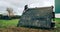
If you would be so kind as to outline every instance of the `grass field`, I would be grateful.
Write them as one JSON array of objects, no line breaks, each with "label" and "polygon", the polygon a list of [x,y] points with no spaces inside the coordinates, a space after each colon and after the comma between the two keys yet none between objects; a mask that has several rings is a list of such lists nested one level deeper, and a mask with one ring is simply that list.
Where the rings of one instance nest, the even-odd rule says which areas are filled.
[{"label": "grass field", "polygon": [[19,20],[20,19],[14,19],[10,20],[0,20],[0,28],[4,28],[12,26],[16,26]]},{"label": "grass field", "polygon": [[56,18],[55,21],[56,21],[56,25],[59,29],[60,27],[60,18]]},{"label": "grass field", "polygon": [[28,28],[20,27],[16,27],[18,23],[19,19],[6,20],[0,20],[0,32],[60,32],[60,18],[55,18],[57,28],[53,30],[47,30],[35,29]]},{"label": "grass field", "polygon": [[[13,26],[17,26],[19,19],[13,19],[11,20],[0,20],[0,28],[5,27]],[[55,18],[57,28],[58,27],[60,27],[60,18]]]}]

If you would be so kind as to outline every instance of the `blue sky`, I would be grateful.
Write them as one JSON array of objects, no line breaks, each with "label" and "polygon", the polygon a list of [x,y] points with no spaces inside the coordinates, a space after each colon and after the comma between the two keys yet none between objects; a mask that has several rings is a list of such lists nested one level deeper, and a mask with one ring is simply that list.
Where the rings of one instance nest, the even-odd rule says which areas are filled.
[{"label": "blue sky", "polygon": [[6,8],[8,7],[13,8],[13,11],[15,15],[21,15],[23,11],[25,5],[26,5],[27,3],[29,8],[36,7],[49,6],[53,5],[54,7],[54,0],[0,0],[0,14],[5,14],[3,15],[7,14]]}]

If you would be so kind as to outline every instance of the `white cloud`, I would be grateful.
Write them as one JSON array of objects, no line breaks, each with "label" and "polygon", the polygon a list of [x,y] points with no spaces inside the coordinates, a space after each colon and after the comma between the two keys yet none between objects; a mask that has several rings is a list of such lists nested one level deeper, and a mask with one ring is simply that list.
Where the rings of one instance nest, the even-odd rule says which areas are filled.
[{"label": "white cloud", "polygon": [[34,3],[30,4],[30,7],[39,7],[48,6],[52,6],[53,5],[54,7],[54,0],[40,0]]},{"label": "white cloud", "polygon": [[59,14],[55,14],[56,19],[57,18],[60,18],[60,12]]},{"label": "white cloud", "polygon": [[22,13],[24,9],[25,8],[18,8],[18,9],[14,11],[15,15],[22,15]]},{"label": "white cloud", "polygon": [[22,7],[23,9],[25,5],[28,4],[30,8],[31,7],[36,7],[49,5],[54,5],[54,0],[0,0],[0,12],[2,10],[6,10],[6,7],[11,7],[15,10],[13,11],[17,13],[14,14],[17,14],[21,15],[23,11]]}]

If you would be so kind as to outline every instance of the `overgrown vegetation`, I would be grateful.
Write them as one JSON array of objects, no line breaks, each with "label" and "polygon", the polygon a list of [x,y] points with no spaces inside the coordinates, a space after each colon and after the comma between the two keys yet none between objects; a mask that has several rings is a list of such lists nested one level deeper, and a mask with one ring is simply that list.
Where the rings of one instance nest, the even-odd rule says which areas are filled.
[{"label": "overgrown vegetation", "polygon": [[56,18],[55,20],[56,24],[57,27],[60,28],[60,18]]},{"label": "overgrown vegetation", "polygon": [[[53,30],[46,30],[36,29],[28,28],[20,27],[16,27],[19,20],[19,19],[6,20],[0,20],[0,31],[7,32],[15,32],[13,31],[18,32],[26,32],[24,31],[29,32],[60,32],[60,18],[55,18],[57,28]],[[8,28],[7,29],[7,27],[8,27]]]},{"label": "overgrown vegetation", "polygon": [[[0,27],[4,27],[13,26],[17,26],[19,19],[18,19],[6,20],[0,19]],[[57,28],[58,27],[60,27],[60,18],[55,18]]]}]

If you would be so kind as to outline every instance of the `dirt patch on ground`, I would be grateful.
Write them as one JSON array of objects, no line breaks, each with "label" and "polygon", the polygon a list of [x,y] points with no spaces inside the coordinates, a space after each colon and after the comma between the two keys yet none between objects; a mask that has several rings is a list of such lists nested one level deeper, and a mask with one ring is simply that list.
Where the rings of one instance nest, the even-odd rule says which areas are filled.
[{"label": "dirt patch on ground", "polygon": [[19,27],[10,27],[8,28],[0,28],[0,32],[57,32],[54,30],[48,30],[36,29],[29,28]]}]

